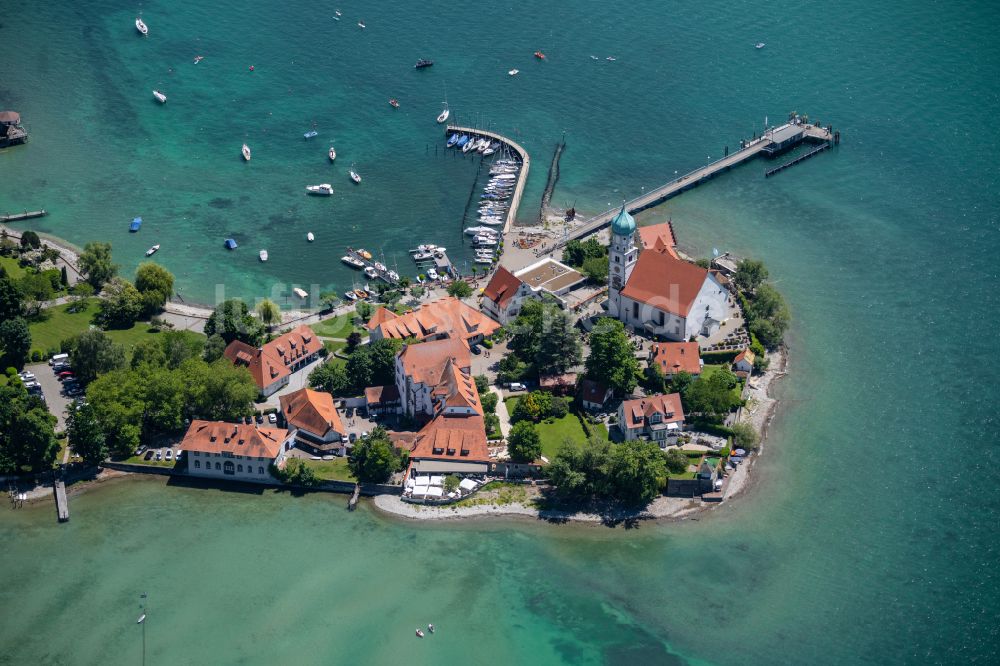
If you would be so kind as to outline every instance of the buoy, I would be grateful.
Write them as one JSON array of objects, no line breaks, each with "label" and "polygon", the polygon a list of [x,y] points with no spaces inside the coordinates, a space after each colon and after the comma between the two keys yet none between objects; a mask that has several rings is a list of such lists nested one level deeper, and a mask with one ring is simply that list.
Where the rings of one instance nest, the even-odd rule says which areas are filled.
[{"label": "buoy", "polygon": [[249,67],[249,71],[254,71],[254,66],[252,65],[250,66]]}]

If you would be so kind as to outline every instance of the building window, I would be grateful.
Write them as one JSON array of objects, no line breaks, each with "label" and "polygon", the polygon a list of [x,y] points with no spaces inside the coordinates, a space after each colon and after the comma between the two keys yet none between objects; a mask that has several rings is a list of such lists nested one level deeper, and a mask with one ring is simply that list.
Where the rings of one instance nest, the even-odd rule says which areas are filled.
[{"label": "building window", "polygon": [[614,259],[615,259],[615,263],[620,263],[620,257],[619,257],[616,255]]},{"label": "building window", "polygon": [[239,464],[237,467],[237,471],[241,473],[243,472],[243,468],[242,464]]},{"label": "building window", "polygon": [[639,305],[636,301],[633,304],[633,318],[637,319],[639,316]]},{"label": "building window", "polygon": [[264,469],[263,467],[259,467],[258,469],[259,471],[257,472],[261,475],[265,474],[264,473]]},{"label": "building window", "polygon": [[200,462],[201,461],[197,460],[195,462],[195,469],[200,468]]},{"label": "building window", "polygon": [[230,461],[227,460],[224,464],[223,469],[224,474],[230,475],[234,475],[234,464]]},{"label": "building window", "polygon": [[220,471],[221,469],[221,464],[218,462],[216,462],[215,465],[215,469],[216,471]]}]

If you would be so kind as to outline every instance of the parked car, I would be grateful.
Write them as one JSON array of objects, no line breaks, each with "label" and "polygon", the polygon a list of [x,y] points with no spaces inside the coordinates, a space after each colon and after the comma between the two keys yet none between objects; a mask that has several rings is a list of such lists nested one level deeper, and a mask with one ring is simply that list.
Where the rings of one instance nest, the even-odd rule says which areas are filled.
[{"label": "parked car", "polygon": [[357,433],[351,432],[348,437],[348,441],[352,443],[356,441],[357,437]]},{"label": "parked car", "polygon": [[135,450],[134,454],[135,456],[139,456],[143,454],[146,450],[146,446],[145,445],[141,445]]},{"label": "parked car", "polygon": [[470,350],[473,354],[478,355],[482,353],[481,349],[478,345],[474,345],[470,347]]},{"label": "parked car", "polygon": [[150,450],[149,450],[145,453],[144,460],[148,461],[152,459],[154,455],[154,451]]},{"label": "parked car", "polygon": [[165,455],[165,460],[170,461],[173,459],[173,453],[172,449],[167,449]]},{"label": "parked car", "polygon": [[262,414],[257,414],[256,417],[256,421],[258,424],[262,424],[264,420],[264,418]]},{"label": "parked car", "polygon": [[19,375],[23,381],[33,381],[37,379],[34,374],[28,371],[22,371]]},{"label": "parked car", "polygon": [[183,452],[182,450],[178,450],[175,456],[175,460],[179,462],[181,461]]},{"label": "parked car", "polygon": [[251,416],[248,416],[244,417],[244,423],[247,424],[252,424],[253,422],[253,417]]},{"label": "parked car", "polygon": [[523,383],[513,382],[508,385],[509,390],[514,391],[524,391],[528,388]]},{"label": "parked car", "polygon": [[268,419],[269,423],[273,424],[277,423],[277,417],[275,413],[272,413],[268,414]]},{"label": "parked car", "polygon": [[70,378],[75,376],[73,372],[69,370],[65,370],[58,373],[58,377],[63,380]]},{"label": "parked car", "polygon": [[162,459],[162,452],[158,450],[157,450],[155,454],[155,460],[157,461],[161,461]]},{"label": "parked car", "polygon": [[345,411],[345,416],[348,418],[352,418],[354,414],[354,408],[352,407],[347,407]]}]

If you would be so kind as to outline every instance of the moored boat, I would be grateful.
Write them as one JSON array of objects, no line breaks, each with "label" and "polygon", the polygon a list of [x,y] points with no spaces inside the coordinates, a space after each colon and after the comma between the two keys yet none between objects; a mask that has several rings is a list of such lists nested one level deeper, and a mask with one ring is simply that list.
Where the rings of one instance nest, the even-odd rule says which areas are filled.
[{"label": "moored boat", "polygon": [[446,147],[450,148],[454,146],[460,141],[461,135],[457,133],[453,133],[448,139],[446,143]]},{"label": "moored boat", "polygon": [[468,135],[462,134],[458,140],[455,145],[455,147],[462,148],[470,141],[470,137]]},{"label": "moored boat", "polygon": [[763,42],[759,42],[755,44],[755,48],[757,49],[761,49],[765,47],[767,45]]},{"label": "moored boat", "polygon": [[148,35],[148,27],[143,21],[141,17],[137,17],[135,20],[135,25],[137,30],[143,35]]},{"label": "moored boat", "polygon": [[543,61],[546,57],[544,53],[540,51],[536,51],[535,53],[534,51],[534,57]]},{"label": "moored boat", "polygon": [[268,253],[266,249],[263,249],[259,251],[259,255],[260,261],[265,262],[268,260]]},{"label": "moored boat", "polygon": [[375,279],[378,277],[378,273],[373,266],[369,266],[364,268],[364,274],[370,279]]},{"label": "moored boat", "polygon": [[333,194],[333,186],[327,183],[316,185],[312,185],[305,188],[308,194],[323,196],[329,196]]},{"label": "moored boat", "polygon": [[165,94],[159,91],[154,89],[152,92],[155,99],[162,104],[166,102],[167,98]]},{"label": "moored boat", "polygon": [[425,59],[419,59],[414,66],[415,69],[425,68],[433,65],[435,63],[431,60]]},{"label": "moored boat", "polygon": [[508,75],[511,76],[516,76],[519,72],[519,70],[517,69],[513,69],[508,71]]},{"label": "moored boat", "polygon": [[251,161],[251,151],[248,145],[244,143],[241,150],[243,157],[245,161]]},{"label": "moored boat", "polygon": [[478,145],[479,141],[475,138],[473,138],[468,141],[462,146],[462,152],[467,153],[474,149],[474,147]]},{"label": "moored boat", "polygon": [[389,100],[389,104],[394,108],[399,108],[400,105],[398,100],[395,98],[390,98]]},{"label": "moored boat", "polygon": [[450,114],[450,109],[446,106],[443,110],[437,117],[437,123],[444,123],[448,118]]},{"label": "moored boat", "polygon": [[372,254],[368,251],[362,248],[360,248],[354,252],[364,259],[370,261],[372,258]]},{"label": "moored boat", "polygon": [[315,239],[314,235],[312,232],[308,232],[307,235],[307,241],[312,243]]},{"label": "moored boat", "polygon": [[146,251],[145,256],[149,257],[156,253],[160,248],[160,244],[155,244]]},{"label": "moored boat", "polygon": [[232,238],[227,238],[224,243],[225,247],[230,250],[235,250],[238,246],[237,242]]},{"label": "moored boat", "polygon": [[308,297],[308,292],[300,288],[297,287],[292,290],[295,295],[300,298],[304,299]]},{"label": "moored boat", "polygon": [[356,184],[359,184],[363,181],[359,174],[352,169],[349,173],[352,181]]},{"label": "moored boat", "polygon": [[427,276],[429,280],[437,280],[439,276],[435,268],[429,268],[427,272]]},{"label": "moored boat", "polygon": [[131,221],[129,228],[129,232],[133,233],[139,231],[142,224],[142,217],[136,217]]},{"label": "moored boat", "polygon": [[354,301],[358,299],[358,296],[353,292],[355,291],[348,291],[344,293],[344,295],[345,299],[349,301]]},{"label": "moored boat", "polygon": [[332,162],[335,161],[336,157],[336,152],[334,147],[330,146],[328,153],[329,160]]},{"label": "moored boat", "polygon": [[353,268],[358,269],[364,268],[364,262],[357,258],[349,255],[344,255],[346,256],[341,257],[341,261],[349,266]]},{"label": "moored boat", "polygon": [[318,135],[318,131],[314,130],[310,130],[310,131],[305,132],[303,136],[306,139],[312,138]]}]

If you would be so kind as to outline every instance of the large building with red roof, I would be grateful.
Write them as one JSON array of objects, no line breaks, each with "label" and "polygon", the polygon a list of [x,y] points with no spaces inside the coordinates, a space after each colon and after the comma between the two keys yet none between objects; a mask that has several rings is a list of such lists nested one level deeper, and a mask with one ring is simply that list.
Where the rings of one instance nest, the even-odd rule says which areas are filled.
[{"label": "large building with red roof", "polygon": [[563,296],[584,282],[586,278],[581,273],[551,258],[547,257],[513,273],[501,266],[494,273],[484,290],[481,305],[482,311],[503,324],[507,324],[517,316],[525,300],[532,298],[538,299],[547,294],[564,304]]},{"label": "large building with red roof", "polygon": [[700,349],[697,342],[661,342],[652,344],[648,361],[650,365],[658,366],[668,380],[680,372],[685,372],[693,376],[699,376],[702,371],[703,362],[700,357]]},{"label": "large building with red roof", "polygon": [[232,423],[217,421],[193,420],[178,448],[186,453],[188,460],[188,473],[197,476],[260,482],[274,482],[269,470],[270,465],[280,465],[285,452],[292,447],[294,439],[293,432],[285,429],[260,426],[254,424]]},{"label": "large building with red roof", "polygon": [[224,351],[224,356],[235,365],[245,367],[249,370],[262,395],[266,397],[288,384],[291,374],[301,369],[318,358],[323,344],[308,326],[302,325],[257,348],[237,340],[230,343]]},{"label": "large building with red roof", "polygon": [[322,451],[342,449],[346,431],[331,394],[304,388],[279,397],[280,407],[288,426],[295,429],[295,435],[311,447]]},{"label": "large building with red roof", "polygon": [[467,347],[476,344],[499,329],[499,324],[455,297],[446,297],[425,304],[413,311],[398,316],[382,306],[376,311],[368,323],[371,341],[376,341],[384,338],[401,339],[414,338],[421,341],[449,338],[463,341]]},{"label": "large building with red roof", "polygon": [[633,329],[670,340],[687,340],[695,336],[713,334],[728,316],[728,293],[715,273],[678,258],[673,249],[673,229],[656,229],[644,235],[637,231],[636,222],[623,207],[612,221],[609,254],[609,313]]},{"label": "large building with red roof", "polygon": [[482,415],[483,411],[471,372],[471,355],[468,347],[458,340],[446,338],[428,342],[407,345],[397,354],[395,376],[401,411],[411,417],[433,417],[443,412],[451,414]]},{"label": "large building with red roof", "polygon": [[618,410],[618,426],[625,440],[633,440],[644,438],[657,442],[662,448],[675,441],[684,426],[685,418],[679,393],[659,394],[637,399],[623,401]]}]

